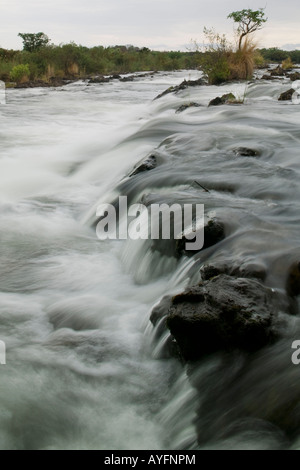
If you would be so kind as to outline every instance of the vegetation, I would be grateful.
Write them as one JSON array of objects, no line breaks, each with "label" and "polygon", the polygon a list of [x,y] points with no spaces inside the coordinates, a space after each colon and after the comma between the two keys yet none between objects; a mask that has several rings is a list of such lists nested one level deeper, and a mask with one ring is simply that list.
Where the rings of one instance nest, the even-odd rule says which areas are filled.
[{"label": "vegetation", "polygon": [[250,78],[255,67],[261,67],[270,62],[282,63],[283,68],[290,68],[294,64],[300,63],[300,50],[286,52],[277,48],[265,49],[257,49],[252,41],[252,34],[261,28],[266,21],[263,8],[253,12],[249,9],[231,13],[228,17],[234,20],[237,25],[237,46],[231,45],[225,35],[220,35],[212,29],[204,29],[207,47],[202,51],[198,46],[195,51],[181,52],[177,51],[161,52],[132,46],[96,47],[88,48],[74,43],[57,45],[51,44],[47,35],[41,32],[36,34],[26,33],[18,34],[23,40],[23,51],[0,49],[0,80],[7,82],[12,81],[18,83],[41,80],[49,82],[53,79],[71,79],[91,77],[99,75],[104,75],[143,71],[160,70],[193,69],[201,68],[211,84],[216,84],[231,80],[242,80]]},{"label": "vegetation", "polygon": [[300,50],[289,51],[285,51],[278,48],[274,48],[264,49],[266,48],[258,50],[260,53],[266,61],[273,63],[281,63],[285,60],[289,58],[295,64],[300,64]]},{"label": "vegetation", "polygon": [[293,68],[294,66],[294,65],[290,57],[289,57],[283,61],[282,64],[282,69],[284,70],[288,70]]},{"label": "vegetation", "polygon": [[19,33],[18,36],[22,38],[23,42],[23,50],[28,52],[32,52],[37,51],[45,47],[50,43],[50,38],[49,40],[48,36],[41,32],[35,34],[27,33]]},{"label": "vegetation", "polygon": [[233,12],[227,16],[228,18],[233,19],[234,22],[238,24],[237,30],[238,36],[239,34],[238,49],[241,50],[242,48],[242,43],[244,38],[247,38],[248,35],[253,33],[261,29],[263,25],[267,20],[265,17],[264,9],[261,9],[254,11],[250,9],[244,9],[240,11]]},{"label": "vegetation", "polygon": [[267,20],[264,16],[264,10],[262,9],[255,11],[248,9],[231,13],[228,17],[232,19],[237,23],[238,44],[237,49],[228,43],[226,36],[218,34],[212,29],[204,28],[204,34],[208,45],[200,61],[202,69],[206,75],[210,84],[218,84],[230,80],[244,80],[252,77],[255,65],[261,65],[264,61],[263,57],[257,53],[255,44],[250,40],[249,35],[260,29]]},{"label": "vegetation", "polygon": [[12,81],[17,83],[18,84],[28,81],[30,74],[30,69],[28,64],[24,65],[25,64],[21,64],[14,67],[10,73],[10,77]]},{"label": "vegetation", "polygon": [[160,70],[193,69],[197,68],[199,64],[199,54],[195,52],[180,52],[176,51],[166,52],[152,51],[147,48],[139,48],[132,46],[122,46],[106,47],[100,46],[89,48],[73,43],[56,46],[49,43],[48,37],[42,33],[36,35],[22,34],[24,45],[23,51],[0,49],[0,80],[8,81],[12,79],[11,74],[14,67],[24,64],[28,64],[30,70],[28,80],[40,80],[49,81],[52,77],[70,79],[105,74],[116,74],[141,71]]}]

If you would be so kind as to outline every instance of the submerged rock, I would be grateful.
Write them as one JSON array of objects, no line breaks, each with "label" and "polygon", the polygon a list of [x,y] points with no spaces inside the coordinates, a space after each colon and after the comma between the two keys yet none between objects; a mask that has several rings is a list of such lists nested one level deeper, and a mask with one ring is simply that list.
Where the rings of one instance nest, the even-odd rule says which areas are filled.
[{"label": "submerged rock", "polygon": [[149,171],[156,168],[157,166],[157,160],[156,156],[151,154],[141,163],[130,173],[129,177],[131,177],[143,172],[148,171]]},{"label": "submerged rock", "polygon": [[249,352],[256,351],[280,338],[280,332],[278,314],[281,309],[285,311],[289,309],[288,298],[263,285],[256,280],[245,278],[235,278],[222,273],[193,287],[188,288],[182,293],[172,298],[164,298],[161,305],[157,306],[152,313],[151,320],[153,324],[160,317],[164,316],[168,327],[178,347],[180,354],[185,361],[196,361],[205,355],[219,351],[228,351],[237,349]]},{"label": "submerged rock", "polygon": [[295,92],[294,88],[290,89],[282,93],[281,94],[278,99],[278,101],[287,101],[292,100],[292,97]]},{"label": "submerged rock", "polygon": [[233,150],[234,152],[237,156],[252,157],[256,157],[260,155],[258,151],[250,148],[243,147],[239,147]]},{"label": "submerged rock", "polygon": [[183,105],[182,105],[178,108],[177,108],[176,112],[177,114],[182,112],[189,108],[194,107],[200,107],[202,106],[198,103],[194,102],[190,102],[190,103]]}]

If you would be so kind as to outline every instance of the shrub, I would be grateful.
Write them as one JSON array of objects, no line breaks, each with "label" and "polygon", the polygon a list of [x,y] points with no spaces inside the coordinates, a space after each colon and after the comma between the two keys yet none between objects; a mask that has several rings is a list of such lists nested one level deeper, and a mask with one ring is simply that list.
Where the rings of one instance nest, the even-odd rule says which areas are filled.
[{"label": "shrub", "polygon": [[254,69],[254,60],[255,44],[251,43],[251,41],[246,38],[243,43],[240,50],[239,48],[236,52],[229,55],[229,61],[230,79],[245,80],[249,79],[252,77]]},{"label": "shrub", "polygon": [[282,63],[282,67],[285,71],[286,70],[290,69],[294,67],[294,65],[290,57],[286,58]]},{"label": "shrub", "polygon": [[30,73],[30,69],[28,64],[22,64],[15,66],[10,73],[10,76],[11,80],[19,84],[19,83],[23,83],[29,80]]},{"label": "shrub", "polygon": [[267,63],[266,64],[266,60],[257,48],[254,52],[253,58],[255,66],[256,67],[266,67]]}]

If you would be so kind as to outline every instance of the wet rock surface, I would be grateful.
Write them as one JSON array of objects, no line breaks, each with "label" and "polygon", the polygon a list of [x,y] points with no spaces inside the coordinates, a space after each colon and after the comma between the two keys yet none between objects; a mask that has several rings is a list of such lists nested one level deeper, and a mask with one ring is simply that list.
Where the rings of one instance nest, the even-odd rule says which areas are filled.
[{"label": "wet rock surface", "polygon": [[157,160],[156,156],[151,154],[130,173],[129,177],[135,176],[146,171],[149,171],[155,169],[157,166]]},{"label": "wet rock surface", "polygon": [[194,251],[196,250],[190,250],[186,248],[186,244],[195,242],[195,238],[189,241],[185,235],[180,239],[176,241],[176,256],[179,257],[184,254],[188,256],[193,256],[197,252],[211,247],[215,245],[225,239],[225,228],[223,223],[219,221],[215,218],[207,221],[204,227],[204,242],[203,246],[200,250]]},{"label": "wet rock surface", "polygon": [[192,102],[187,104],[181,105],[178,109],[177,107],[176,113],[178,114],[185,111],[186,110],[192,107],[200,107],[202,106],[198,103]]},{"label": "wet rock surface", "polygon": [[292,100],[292,97],[295,92],[296,91],[292,88],[282,93],[281,94],[278,99],[278,101],[288,101]]},{"label": "wet rock surface", "polygon": [[257,150],[245,147],[239,147],[233,150],[235,154],[235,155],[243,157],[257,157],[261,154]]},{"label": "wet rock surface", "polygon": [[206,82],[201,78],[197,80],[184,80],[180,85],[176,86],[172,86],[154,98],[154,100],[160,99],[161,98],[166,95],[171,93],[175,93],[175,94],[190,87],[200,86],[207,85],[207,82]]},{"label": "wet rock surface", "polygon": [[280,312],[289,312],[289,301],[288,297],[265,286],[257,280],[249,278],[233,277],[226,274],[218,274],[217,270],[209,272],[206,269],[206,275],[208,279],[195,286],[188,288],[182,293],[172,298],[164,298],[161,303],[152,311],[151,321],[155,324],[161,318],[165,317],[165,322],[176,342],[181,357],[186,361],[196,361],[206,355],[219,351],[232,351],[236,349],[248,352],[254,352],[279,339],[281,334],[281,321]]},{"label": "wet rock surface", "polygon": [[227,93],[229,94],[225,94],[220,97],[217,97],[210,101],[208,106],[217,106],[231,103],[236,100],[236,97],[231,93]]}]

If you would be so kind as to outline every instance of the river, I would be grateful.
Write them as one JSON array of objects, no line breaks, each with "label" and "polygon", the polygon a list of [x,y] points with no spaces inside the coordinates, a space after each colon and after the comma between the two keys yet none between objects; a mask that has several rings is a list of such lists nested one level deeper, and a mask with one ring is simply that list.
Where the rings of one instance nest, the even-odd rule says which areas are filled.
[{"label": "river", "polygon": [[[178,71],[144,76],[131,82],[114,81],[91,85],[81,81],[57,89],[6,90],[6,104],[0,106],[0,260],[0,340],[6,343],[6,365],[0,366],[0,448],[5,449],[198,449],[195,420],[199,407],[199,393],[192,386],[183,365],[162,353],[164,338],[158,344],[149,319],[152,308],[164,295],[179,292],[187,285],[199,281],[199,268],[205,262],[233,262],[239,265],[262,265],[267,271],[267,285],[282,291],[288,266],[299,256],[299,171],[300,108],[297,103],[277,101],[279,94],[289,88],[287,81],[236,83],[219,86],[198,86],[152,101],[162,91],[187,79],[199,79],[198,71]],[[143,197],[166,202],[200,202],[226,224],[226,239],[218,245],[191,258],[184,257],[180,260],[153,248],[151,241],[98,241],[93,224],[98,203],[110,202],[124,191],[136,203]],[[258,400],[270,383],[287,405],[295,399],[286,392],[292,387],[300,393],[299,371],[290,361],[290,341],[267,349],[249,368],[233,392],[240,415],[246,389],[249,401]],[[209,419],[215,423],[208,448],[270,448],[295,445],[287,442],[280,429],[256,429],[228,438],[216,433],[230,405],[231,384]],[[220,359],[216,356],[200,364],[197,371],[207,384],[204,394],[212,391],[221,374],[216,372]],[[134,165],[154,151],[159,161],[158,169],[128,178]],[[207,108],[210,100],[230,91],[245,103]],[[234,152],[239,147],[255,148],[260,158],[241,157]],[[300,338],[298,319],[292,316],[289,327],[296,340]],[[192,101],[201,105],[176,114],[177,107]],[[239,357],[229,368],[234,371],[240,367]],[[194,184],[195,179],[210,191],[204,192]]]}]

